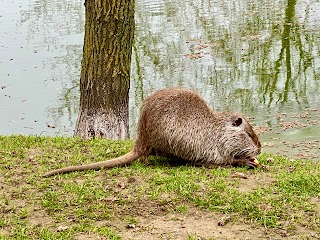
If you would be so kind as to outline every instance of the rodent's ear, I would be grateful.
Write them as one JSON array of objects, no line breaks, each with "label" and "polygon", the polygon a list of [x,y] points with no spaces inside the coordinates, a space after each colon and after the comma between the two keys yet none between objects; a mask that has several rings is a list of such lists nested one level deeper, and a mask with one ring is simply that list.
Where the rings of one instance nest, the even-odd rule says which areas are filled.
[{"label": "rodent's ear", "polygon": [[241,117],[238,117],[237,119],[233,121],[232,125],[234,126],[238,126],[237,127],[241,125],[243,121]]}]

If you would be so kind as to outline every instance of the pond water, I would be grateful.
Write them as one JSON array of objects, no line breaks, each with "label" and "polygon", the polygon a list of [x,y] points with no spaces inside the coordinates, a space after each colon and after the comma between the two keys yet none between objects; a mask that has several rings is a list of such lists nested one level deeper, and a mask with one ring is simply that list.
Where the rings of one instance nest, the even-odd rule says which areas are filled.
[{"label": "pond water", "polygon": [[[130,125],[132,138],[135,134],[135,128],[139,114],[139,109],[144,98],[159,88],[174,86],[183,86],[194,89],[204,97],[211,107],[218,111],[238,111],[249,117],[259,132],[265,151],[297,158],[320,159],[320,14],[320,1],[250,1],[238,0],[232,1],[194,0],[174,1],[136,0],[136,27],[135,42],[133,50],[130,97]],[[3,0],[0,11],[0,135],[24,134],[72,136],[78,111],[79,93],[79,80],[84,28],[84,10],[83,1],[69,0],[52,1],[42,0]]]}]

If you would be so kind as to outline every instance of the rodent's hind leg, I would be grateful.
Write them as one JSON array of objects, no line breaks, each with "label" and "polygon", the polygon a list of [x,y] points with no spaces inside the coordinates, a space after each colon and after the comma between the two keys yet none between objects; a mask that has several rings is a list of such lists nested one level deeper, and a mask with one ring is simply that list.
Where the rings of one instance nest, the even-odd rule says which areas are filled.
[{"label": "rodent's hind leg", "polygon": [[142,156],[137,160],[140,162],[146,165],[146,166],[150,165],[150,160],[149,162],[148,156]]}]

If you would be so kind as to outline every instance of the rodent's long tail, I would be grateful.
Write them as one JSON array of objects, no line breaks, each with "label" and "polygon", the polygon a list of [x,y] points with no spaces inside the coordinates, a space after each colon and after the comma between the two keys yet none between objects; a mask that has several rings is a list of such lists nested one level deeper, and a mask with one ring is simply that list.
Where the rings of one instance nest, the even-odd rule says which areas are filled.
[{"label": "rodent's long tail", "polygon": [[105,161],[98,162],[90,164],[74,166],[67,167],[54,170],[47,173],[43,175],[43,177],[47,177],[60,173],[65,173],[77,171],[81,171],[90,169],[94,170],[98,170],[102,168],[111,168],[117,166],[122,166],[131,164],[134,160],[138,159],[138,158],[142,155],[133,150],[130,151],[130,152],[122,156]]}]

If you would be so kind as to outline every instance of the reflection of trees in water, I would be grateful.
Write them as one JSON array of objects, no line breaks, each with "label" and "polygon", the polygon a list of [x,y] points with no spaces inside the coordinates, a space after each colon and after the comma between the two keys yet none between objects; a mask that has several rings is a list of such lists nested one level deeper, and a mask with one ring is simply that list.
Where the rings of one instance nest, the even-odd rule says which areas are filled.
[{"label": "reflection of trees in water", "polygon": [[[193,1],[170,3],[162,1],[162,10],[164,15],[155,14],[143,6],[148,2],[140,0],[137,4],[137,30],[136,39],[140,63],[140,76],[144,79],[143,84],[146,91],[161,87],[180,84],[196,89],[203,94],[216,109],[227,109],[248,112],[256,112],[258,103],[263,109],[274,108],[284,110],[289,105],[293,108],[305,107],[316,103],[319,99],[319,82],[317,78],[319,72],[314,59],[318,54],[314,52],[319,50],[319,32],[307,28],[298,20],[295,12],[296,2],[292,0],[276,2],[264,1],[223,1],[215,2],[208,0],[199,2]],[[310,22],[307,13],[303,22]],[[199,58],[192,54],[200,52]],[[133,87],[137,82],[133,81]],[[206,42],[209,46],[205,47]]]},{"label": "reflection of trees in water", "polygon": [[[50,1],[46,0],[37,0],[37,1],[28,3],[20,4],[24,7],[21,10],[21,25],[27,24],[29,28],[29,38],[34,39],[43,40],[42,43],[52,43],[55,45],[47,47],[55,47],[57,37],[69,35],[77,33],[83,33],[84,24],[84,10],[83,3],[75,0]],[[54,42],[50,42],[51,39]]]},{"label": "reflection of trees in water", "polygon": [[[285,13],[284,20],[276,26],[276,25],[272,27],[276,29],[281,40],[279,45],[280,49],[278,56],[274,62],[269,59],[268,52],[265,52],[265,58],[269,60],[268,68],[261,66],[261,72],[262,76],[269,75],[269,78],[259,78],[261,84],[259,90],[263,100],[269,106],[275,102],[284,104],[289,100],[294,101],[299,105],[303,102],[306,106],[308,103],[308,98],[312,98],[317,97],[317,91],[320,87],[312,88],[313,83],[317,85],[317,81],[314,74],[316,72],[313,53],[314,49],[313,45],[316,44],[317,38],[314,32],[308,32],[304,27],[298,23],[295,14],[296,1],[292,0],[289,0],[285,9]],[[316,92],[311,92],[315,90]]]},{"label": "reflection of trees in water", "polygon": [[21,26],[25,25],[28,26],[28,41],[33,47],[34,51],[41,52],[45,55],[43,63],[43,68],[48,71],[46,80],[56,82],[60,84],[57,88],[52,90],[58,92],[58,98],[54,100],[59,102],[51,102],[48,108],[48,117],[50,122],[54,121],[56,125],[61,125],[67,122],[61,123],[61,118],[65,118],[70,123],[70,127],[73,127],[78,110],[79,88],[79,80],[82,51],[83,34],[84,30],[84,10],[83,3],[73,0],[55,1],[40,0],[29,4],[27,9],[23,8],[21,11]]},{"label": "reflection of trees in water", "polygon": [[[261,112],[271,108],[275,111],[283,111],[287,108],[301,108],[307,106],[315,106],[319,99],[319,72],[320,39],[319,26],[311,23],[318,21],[310,11],[316,3],[310,2],[304,5],[293,0],[281,1],[217,1],[207,0],[197,1],[193,0],[183,1],[156,1],[138,0],[136,4],[136,26],[135,45],[133,50],[130,107],[131,127],[136,123],[140,105],[145,96],[159,88],[180,85],[190,87],[200,92],[209,102],[211,106],[218,110],[224,109],[241,111],[246,113],[255,114],[258,104]],[[53,108],[49,109],[49,114],[59,121],[62,116],[68,115],[69,120],[75,119],[77,110],[79,77],[82,46],[78,43],[83,41],[83,3],[75,0],[53,1],[38,0],[32,9],[23,12],[21,25],[28,21],[30,28],[29,38],[38,49],[47,48],[50,55],[43,64],[51,67],[50,79],[61,84],[60,102]]]},{"label": "reflection of trees in water", "polygon": [[48,108],[48,114],[52,120],[54,120],[56,124],[59,124],[60,119],[63,117],[67,119],[70,124],[69,126],[72,128],[74,127],[76,118],[79,108],[79,102],[80,68],[82,53],[82,45],[70,45],[65,48],[66,54],[62,56],[55,57],[53,67],[54,72],[51,75],[51,81],[56,81],[60,83],[60,92],[58,95],[58,103],[54,104]]}]

